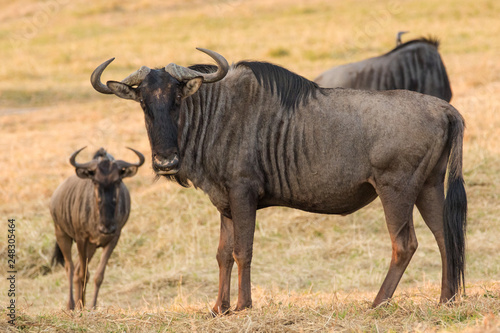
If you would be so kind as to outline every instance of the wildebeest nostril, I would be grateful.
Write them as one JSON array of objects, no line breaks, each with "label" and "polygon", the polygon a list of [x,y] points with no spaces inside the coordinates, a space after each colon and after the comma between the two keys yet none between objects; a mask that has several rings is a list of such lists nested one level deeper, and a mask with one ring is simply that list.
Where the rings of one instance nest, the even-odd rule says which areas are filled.
[{"label": "wildebeest nostril", "polygon": [[161,156],[157,154],[155,154],[153,158],[153,162],[156,168],[160,169],[160,171],[168,171],[177,168],[177,167],[179,163],[179,158],[176,152],[175,154],[171,154],[169,158],[166,158]]},{"label": "wildebeest nostril", "polygon": [[113,226],[115,225],[108,227],[110,228],[101,225],[99,228],[99,232],[103,233],[104,234],[111,234],[115,232],[116,230],[116,226]]}]

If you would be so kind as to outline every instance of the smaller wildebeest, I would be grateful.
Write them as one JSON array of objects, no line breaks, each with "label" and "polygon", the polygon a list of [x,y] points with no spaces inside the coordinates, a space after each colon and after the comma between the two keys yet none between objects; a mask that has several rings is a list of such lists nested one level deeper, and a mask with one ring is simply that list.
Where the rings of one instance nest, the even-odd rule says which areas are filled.
[{"label": "smaller wildebeest", "polygon": [[452,99],[452,94],[449,79],[444,64],[438,51],[439,43],[437,39],[427,38],[422,38],[400,43],[401,32],[397,38],[397,46],[389,52],[383,55],[371,58],[358,62],[341,65],[330,69],[319,75],[314,81],[323,88],[335,88],[339,87],[368,90],[383,90],[406,89],[438,97],[448,102]]},{"label": "smaller wildebeest", "polygon": [[[120,160],[116,160],[102,148],[97,151],[90,162],[80,164],[75,161],[77,154],[86,147],[74,152],[70,158],[70,163],[76,168],[76,174],[68,178],[55,190],[50,203],[50,210],[55,226],[56,244],[52,263],[59,263],[65,267],[69,282],[69,300],[66,308],[71,310],[75,308],[75,304],[73,296],[73,276],[76,289],[77,307],[82,308],[85,304],[85,289],[88,278],[88,265],[98,247],[103,247],[103,252],[95,276],[95,288],[91,307],[95,307],[100,286],[103,280],[106,264],[118,241],[123,227],[127,221],[130,211],[130,196],[127,188],[122,181],[123,177],[133,177],[144,162],[144,156],[139,152],[129,147],[139,158],[139,163],[130,163]],[[73,240],[77,245],[79,262],[74,268],[71,252]]]},{"label": "smaller wildebeest", "polygon": [[[230,66],[223,56],[209,50],[201,49],[217,62],[216,72],[208,66],[183,67],[172,63],[161,69],[151,69],[144,66],[120,82],[114,81],[100,82],[101,74],[113,59],[108,60],[96,68],[91,77],[92,85],[97,91],[136,101],[142,106],[151,147],[153,168],[156,173],[186,186],[191,183],[205,192],[221,214],[221,228],[217,258],[219,266],[219,293],[213,312],[224,313],[230,309],[230,283],[233,263],[238,265],[238,299],[235,310],[242,310],[252,306],[250,275],[255,226],[256,210],[271,206],[285,206],[311,212],[344,215],[357,211],[380,196],[392,245],[392,256],[387,275],[372,305],[376,306],[391,298],[418,245],[413,223],[413,212],[415,205],[435,237],[441,255],[442,267],[441,302],[451,301],[459,293],[464,280],[467,200],[462,172],[462,149],[465,124],[459,112],[447,102],[435,97],[407,90],[377,91],[321,88],[316,84],[279,66],[263,62],[242,61]],[[448,185],[446,198],[444,180],[448,170]]]}]

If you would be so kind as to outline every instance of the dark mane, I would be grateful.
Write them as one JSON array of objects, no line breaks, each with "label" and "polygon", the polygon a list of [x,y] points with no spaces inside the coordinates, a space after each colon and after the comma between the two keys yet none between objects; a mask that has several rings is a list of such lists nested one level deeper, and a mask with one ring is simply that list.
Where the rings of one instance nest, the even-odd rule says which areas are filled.
[{"label": "dark mane", "polygon": [[188,67],[188,68],[199,72],[209,74],[207,73],[212,73],[216,72],[218,68],[216,65],[208,64],[195,64]]},{"label": "dark mane", "polygon": [[387,53],[388,54],[389,54],[398,50],[406,47],[413,44],[420,43],[426,43],[437,48],[439,47],[439,42],[438,38],[434,37],[421,37],[421,38],[408,41],[399,45],[392,50]]},{"label": "dark mane", "polygon": [[302,103],[306,103],[311,96],[315,99],[317,91],[322,91],[316,83],[311,81],[284,68],[267,62],[245,61],[241,61],[236,64],[235,68],[242,66],[250,68],[257,79],[260,85],[266,89],[270,90],[271,94],[276,94],[280,99],[282,106],[288,109],[294,109]]}]

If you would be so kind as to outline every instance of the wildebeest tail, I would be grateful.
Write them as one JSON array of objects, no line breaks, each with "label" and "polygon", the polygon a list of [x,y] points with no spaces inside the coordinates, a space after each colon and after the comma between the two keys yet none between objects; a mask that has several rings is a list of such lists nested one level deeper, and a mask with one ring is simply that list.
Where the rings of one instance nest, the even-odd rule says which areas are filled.
[{"label": "wildebeest tail", "polygon": [[55,244],[54,252],[51,261],[51,265],[53,266],[58,264],[62,264],[60,265],[64,266],[64,257],[60,248],[57,242]]},{"label": "wildebeest tail", "polygon": [[462,288],[465,292],[464,274],[465,276],[465,247],[467,204],[467,199],[462,171],[463,147],[463,136],[465,127],[463,119],[457,112],[450,116],[448,147],[450,152],[448,168],[448,181],[446,197],[444,205],[444,221],[445,243],[447,258],[447,264],[448,280],[453,295],[459,294]]}]

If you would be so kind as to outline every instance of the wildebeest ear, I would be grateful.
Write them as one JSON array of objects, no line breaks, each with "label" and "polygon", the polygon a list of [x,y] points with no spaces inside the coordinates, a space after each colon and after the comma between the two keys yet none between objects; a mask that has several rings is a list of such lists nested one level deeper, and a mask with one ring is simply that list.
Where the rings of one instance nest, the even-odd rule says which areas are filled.
[{"label": "wildebeest ear", "polygon": [[138,171],[138,167],[136,166],[128,166],[130,167],[125,167],[120,170],[120,177],[123,178],[130,177],[134,176],[137,172]]},{"label": "wildebeest ear", "polygon": [[80,178],[85,179],[89,178],[93,178],[95,174],[95,170],[91,169],[83,168],[76,168],[76,175]]},{"label": "wildebeest ear", "polygon": [[182,89],[182,98],[186,98],[190,96],[196,92],[200,87],[203,82],[203,78],[201,77],[196,77],[187,81]]},{"label": "wildebeest ear", "polygon": [[125,84],[120,82],[114,81],[108,81],[106,84],[111,91],[117,96],[125,99],[129,99],[137,101],[139,101],[139,97],[136,89]]}]

